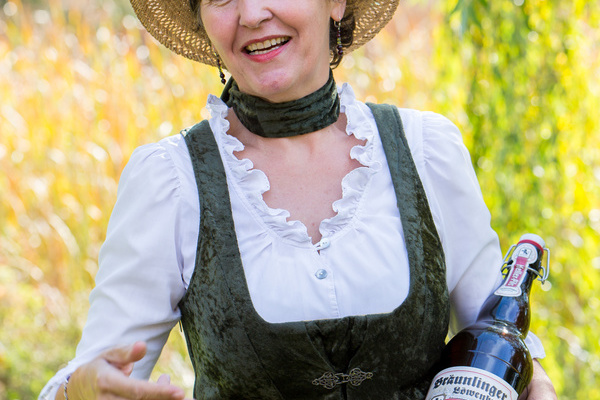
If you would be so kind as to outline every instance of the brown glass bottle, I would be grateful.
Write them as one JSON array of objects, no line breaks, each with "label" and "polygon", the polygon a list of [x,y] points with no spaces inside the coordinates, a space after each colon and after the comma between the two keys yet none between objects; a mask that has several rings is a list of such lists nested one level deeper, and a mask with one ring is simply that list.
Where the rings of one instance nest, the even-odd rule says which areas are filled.
[{"label": "brown glass bottle", "polygon": [[452,399],[477,400],[516,400],[530,382],[533,370],[532,360],[524,341],[529,330],[530,318],[529,296],[533,281],[539,276],[542,281],[547,278],[548,268],[543,268],[541,262],[545,247],[543,239],[533,234],[526,234],[508,252],[503,265],[508,271],[502,284],[484,303],[475,323],[461,331],[449,341],[442,356],[442,369],[433,380],[426,400],[448,400]]}]

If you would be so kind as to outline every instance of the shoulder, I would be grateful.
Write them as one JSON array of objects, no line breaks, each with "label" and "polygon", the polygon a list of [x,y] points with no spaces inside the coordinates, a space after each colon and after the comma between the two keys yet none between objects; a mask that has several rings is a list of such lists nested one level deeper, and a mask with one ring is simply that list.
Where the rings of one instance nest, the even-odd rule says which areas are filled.
[{"label": "shoulder", "polygon": [[142,145],[136,148],[132,154],[126,168],[130,169],[142,165],[145,167],[159,167],[165,164],[173,167],[177,167],[185,161],[190,159],[184,137],[181,133],[164,138],[159,141]]},{"label": "shoulder", "polygon": [[155,183],[159,186],[165,185],[179,187],[183,178],[185,177],[186,171],[190,169],[189,160],[189,155],[185,141],[181,134],[177,134],[163,139],[157,142],[147,144],[140,146],[134,150],[122,174],[120,182],[120,187],[131,182],[139,182],[149,186]]},{"label": "shoulder", "polygon": [[109,229],[119,221],[130,219],[137,221],[146,219],[150,216],[163,215],[179,216],[193,211],[197,214],[198,198],[193,171],[184,138],[180,135],[175,135],[153,143],[142,145],[133,152],[121,175],[119,183],[116,203],[111,218],[113,224],[109,223]]},{"label": "shoulder", "polygon": [[441,201],[452,201],[459,193],[466,191],[471,195],[477,197],[481,196],[480,190],[469,152],[464,144],[461,132],[455,124],[444,116],[433,112],[408,109],[399,109],[407,141],[423,183],[430,193],[437,193]]},{"label": "shoulder", "polygon": [[[390,110],[396,109],[399,114],[406,139],[413,155],[421,156],[424,150],[426,152],[426,146],[431,146],[437,148],[442,148],[448,146],[453,146],[464,147],[461,134],[456,125],[443,115],[429,111],[422,111],[413,109],[401,108],[387,104],[374,105],[370,104],[371,112],[371,118],[375,119],[375,113],[379,110],[381,116],[387,118]],[[362,109],[367,109],[366,105]]]},{"label": "shoulder", "polygon": [[455,124],[443,115],[429,111],[421,111],[412,109],[398,108],[400,114],[405,134],[410,147],[425,150],[424,147],[444,148],[442,147],[453,146],[464,147],[461,132]]},{"label": "shoulder", "polygon": [[427,170],[441,168],[443,169],[445,164],[453,164],[458,161],[461,168],[471,168],[470,156],[463,142],[461,133],[455,124],[442,115],[433,112],[402,108],[397,108],[402,124],[405,137],[415,164],[421,176],[427,175]]}]

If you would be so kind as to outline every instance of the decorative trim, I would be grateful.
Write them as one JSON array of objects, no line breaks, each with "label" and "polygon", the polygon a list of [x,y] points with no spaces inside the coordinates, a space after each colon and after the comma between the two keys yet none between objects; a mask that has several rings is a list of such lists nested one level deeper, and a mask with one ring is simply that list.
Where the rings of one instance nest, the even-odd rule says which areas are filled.
[{"label": "decorative trim", "polygon": [[373,372],[365,372],[358,368],[354,368],[348,374],[340,373],[326,372],[319,378],[313,380],[311,384],[318,386],[322,386],[328,389],[333,389],[335,386],[340,385],[345,383],[349,383],[354,386],[358,386],[362,384],[362,382],[373,377]]}]

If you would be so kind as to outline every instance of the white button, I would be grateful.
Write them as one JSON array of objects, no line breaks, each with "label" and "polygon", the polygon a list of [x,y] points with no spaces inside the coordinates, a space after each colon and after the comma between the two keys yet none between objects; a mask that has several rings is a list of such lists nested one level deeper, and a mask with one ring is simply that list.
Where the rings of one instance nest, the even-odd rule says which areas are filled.
[{"label": "white button", "polygon": [[329,239],[327,238],[322,238],[315,246],[316,250],[319,251],[328,248],[330,245],[331,244]]},{"label": "white button", "polygon": [[319,279],[321,280],[326,278],[328,275],[327,271],[323,269],[320,269],[316,271],[315,276]]}]

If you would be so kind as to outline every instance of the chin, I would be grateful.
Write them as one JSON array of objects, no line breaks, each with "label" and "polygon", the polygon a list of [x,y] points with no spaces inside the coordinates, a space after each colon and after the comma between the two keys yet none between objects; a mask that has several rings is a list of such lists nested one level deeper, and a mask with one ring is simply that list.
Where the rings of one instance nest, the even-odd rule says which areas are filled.
[{"label": "chin", "polygon": [[247,93],[267,100],[276,103],[294,100],[305,96],[322,86],[326,82],[329,75],[328,62],[326,68],[321,69],[325,72],[321,73],[316,73],[320,68],[304,64],[300,67],[290,62],[286,62],[285,66],[273,69],[273,65],[265,65],[264,69],[259,71],[255,71],[252,76],[249,72],[240,76],[247,83],[242,86],[236,77],[236,80],[241,89]]},{"label": "chin", "polygon": [[295,99],[297,95],[297,91],[292,83],[285,79],[274,79],[271,76],[270,79],[262,81],[254,87],[254,95],[275,103],[282,102]]}]

